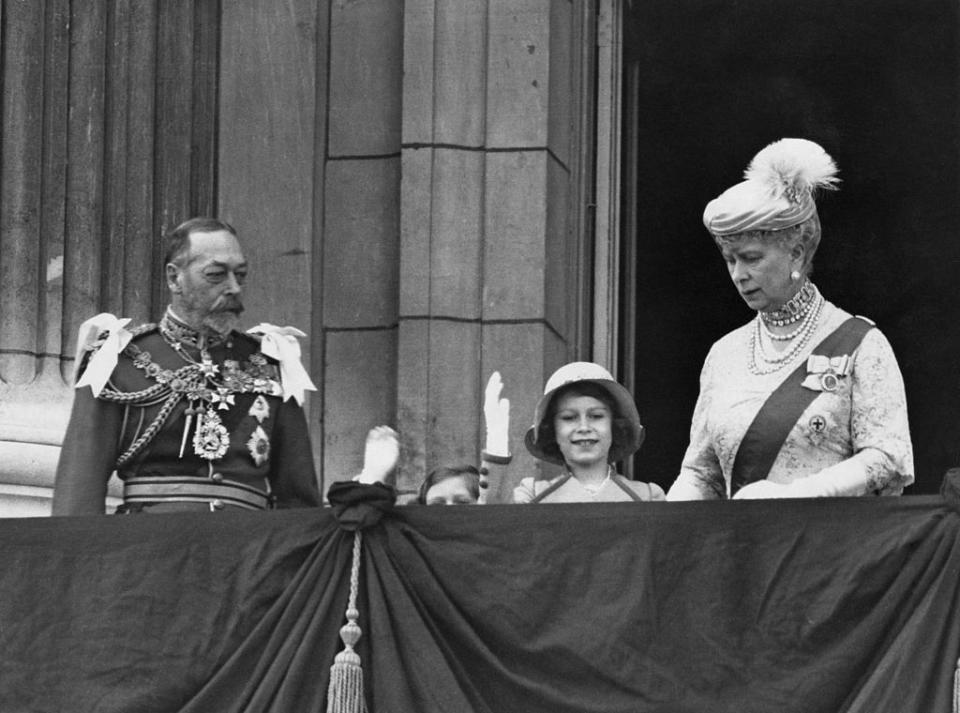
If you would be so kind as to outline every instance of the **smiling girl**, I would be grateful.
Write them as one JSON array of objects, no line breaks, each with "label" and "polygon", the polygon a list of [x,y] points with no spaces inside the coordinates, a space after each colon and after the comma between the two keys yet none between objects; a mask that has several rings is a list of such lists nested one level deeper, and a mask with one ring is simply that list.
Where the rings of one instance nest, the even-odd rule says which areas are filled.
[{"label": "smiling girl", "polygon": [[601,366],[588,362],[575,362],[563,366],[550,377],[535,410],[534,423],[526,434],[525,445],[536,458],[565,467],[565,473],[551,480],[523,479],[514,492],[514,503],[642,501],[664,500],[664,492],[656,485],[629,480],[616,472],[612,464],[630,456],[640,447],[643,439],[643,429],[632,395]]}]

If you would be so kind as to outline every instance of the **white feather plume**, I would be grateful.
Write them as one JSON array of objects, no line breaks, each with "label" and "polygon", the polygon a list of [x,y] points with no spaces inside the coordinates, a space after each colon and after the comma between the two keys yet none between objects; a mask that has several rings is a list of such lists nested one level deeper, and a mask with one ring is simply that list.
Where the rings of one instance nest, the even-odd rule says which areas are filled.
[{"label": "white feather plume", "polygon": [[817,189],[836,189],[840,179],[836,176],[838,170],[832,158],[816,143],[805,139],[785,138],[768,145],[753,158],[744,175],[747,180],[756,181],[766,184],[774,197],[786,196],[789,200],[798,201],[804,194],[811,194]]}]

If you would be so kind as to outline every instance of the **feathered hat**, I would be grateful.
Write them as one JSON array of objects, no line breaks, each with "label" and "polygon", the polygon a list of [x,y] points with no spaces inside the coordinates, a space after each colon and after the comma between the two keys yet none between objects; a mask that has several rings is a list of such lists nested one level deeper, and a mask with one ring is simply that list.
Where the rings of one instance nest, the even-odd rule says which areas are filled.
[{"label": "feathered hat", "polygon": [[816,189],[836,189],[838,181],[835,162],[817,143],[804,139],[784,138],[765,147],[753,158],[744,175],[745,180],[735,185],[707,204],[703,217],[704,226],[715,236],[731,235],[749,230],[777,231],[797,225],[816,213],[815,194]]}]

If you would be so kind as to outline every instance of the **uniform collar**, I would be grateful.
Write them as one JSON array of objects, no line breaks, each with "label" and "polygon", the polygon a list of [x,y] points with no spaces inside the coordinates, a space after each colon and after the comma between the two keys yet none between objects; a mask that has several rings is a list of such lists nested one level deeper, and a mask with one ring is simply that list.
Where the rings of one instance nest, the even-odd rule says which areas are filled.
[{"label": "uniform collar", "polygon": [[171,344],[177,343],[200,349],[208,349],[226,343],[229,335],[222,335],[215,333],[204,334],[188,325],[173,312],[172,307],[168,307],[159,324],[160,333]]}]

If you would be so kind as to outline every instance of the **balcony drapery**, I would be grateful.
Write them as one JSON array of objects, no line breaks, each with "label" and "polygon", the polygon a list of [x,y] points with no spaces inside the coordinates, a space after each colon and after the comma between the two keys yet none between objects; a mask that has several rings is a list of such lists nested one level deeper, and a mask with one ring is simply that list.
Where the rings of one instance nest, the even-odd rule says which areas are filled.
[{"label": "balcony drapery", "polygon": [[[604,711],[870,712],[949,711],[960,638],[960,516],[939,496],[805,501],[398,508],[364,533],[360,591],[360,645],[371,711]],[[0,710],[48,712],[321,711],[348,596],[352,534],[340,529],[330,508],[318,510],[0,520]]]}]

